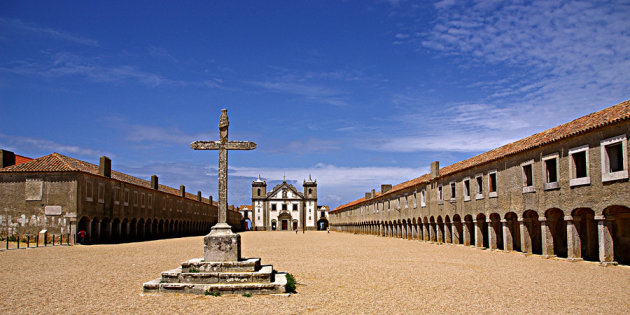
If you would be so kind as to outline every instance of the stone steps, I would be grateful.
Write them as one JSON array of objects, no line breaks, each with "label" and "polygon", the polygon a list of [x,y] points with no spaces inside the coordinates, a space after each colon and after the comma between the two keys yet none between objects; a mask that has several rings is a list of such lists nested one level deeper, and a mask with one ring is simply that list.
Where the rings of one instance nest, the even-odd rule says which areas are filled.
[{"label": "stone steps", "polygon": [[147,282],[143,284],[143,293],[170,293],[207,294],[218,292],[225,294],[274,294],[285,293],[286,279],[286,273],[276,273],[271,265],[260,265],[260,258],[242,259],[237,261],[223,262],[206,262],[200,258],[183,262],[179,268],[163,272],[160,278]]},{"label": "stone steps", "polygon": [[212,293],[231,294],[278,294],[285,293],[286,279],[286,273],[277,273],[273,282],[263,283],[214,283],[210,284],[194,283],[163,283],[160,278],[144,283],[143,288],[143,293],[181,293],[203,295],[208,295]]}]

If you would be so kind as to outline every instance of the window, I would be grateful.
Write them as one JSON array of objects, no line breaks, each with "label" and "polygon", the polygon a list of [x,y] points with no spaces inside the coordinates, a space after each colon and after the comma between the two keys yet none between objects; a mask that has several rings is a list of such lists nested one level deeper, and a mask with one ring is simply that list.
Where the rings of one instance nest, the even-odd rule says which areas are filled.
[{"label": "window", "polygon": [[388,199],[387,204],[388,211],[392,210],[391,209],[391,201],[392,200]]},{"label": "window", "polygon": [[443,187],[441,183],[440,185],[439,183],[437,192],[438,196],[438,204],[442,204],[443,200]]},{"label": "window", "polygon": [[453,182],[450,182],[451,194],[450,202],[455,202],[456,200],[456,184],[453,180]]},{"label": "window", "polygon": [[115,205],[119,205],[120,203],[120,187],[115,186],[113,187],[112,188],[113,200]]},{"label": "window", "polygon": [[152,209],[152,207],[153,199],[152,194],[148,194],[148,208],[151,209]]},{"label": "window", "polygon": [[282,204],[282,210],[287,210],[287,204]]},{"label": "window", "polygon": [[293,204],[293,211],[297,211],[298,209],[298,205],[297,204]]},{"label": "window", "polygon": [[86,201],[93,201],[93,183],[90,181],[86,181],[85,187],[85,191]]},{"label": "window", "polygon": [[276,207],[278,206],[276,204],[272,204],[271,206],[271,210],[274,211],[278,210],[277,209]]},{"label": "window", "polygon": [[522,172],[522,192],[525,193],[535,192],[535,188],[533,184],[534,183],[533,174],[533,166],[534,160],[530,160],[521,164]]},{"label": "window", "polygon": [[104,203],[104,184],[102,183],[98,183],[97,193],[98,203]]},{"label": "window", "polygon": [[257,196],[260,196],[261,194],[261,190],[259,187],[257,190]]},{"label": "window", "polygon": [[400,210],[401,208],[401,196],[398,196],[397,199],[397,209]]},{"label": "window", "polygon": [[467,176],[463,181],[463,193],[464,201],[469,201],[470,199],[470,180]]},{"label": "window", "polygon": [[417,191],[414,191],[413,196],[413,207],[416,208],[417,208]]},{"label": "window", "polygon": [[488,179],[489,189],[489,198],[494,198],[498,196],[497,193],[497,174],[496,170],[488,172],[488,176],[489,180]]},{"label": "window", "polygon": [[555,154],[549,155],[542,158],[543,163],[542,164],[543,168],[544,186],[544,190],[559,189],[558,174],[559,174],[558,165],[559,154]]},{"label": "window", "polygon": [[409,196],[406,194],[404,198],[405,202],[405,208],[409,208]]},{"label": "window", "polygon": [[601,150],[602,180],[603,182],[629,178],[628,177],[628,171],[627,158],[628,154],[627,147],[627,139],[626,134],[602,140],[600,144]]},{"label": "window", "polygon": [[421,192],[421,207],[426,207],[426,190],[423,189]]},{"label": "window", "polygon": [[145,206],[145,193],[141,193],[141,207],[144,208]]},{"label": "window", "polygon": [[476,182],[476,189],[477,187],[476,194],[476,199],[482,199],[484,198],[483,191],[483,174],[479,174],[475,176]]},{"label": "window", "polygon": [[124,206],[128,206],[129,204],[130,195],[130,191],[129,189],[125,189],[124,194]]},{"label": "window", "polygon": [[309,188],[308,193],[309,195],[312,194],[312,190],[313,189]]},{"label": "window", "polygon": [[570,186],[586,185],[590,184],[589,169],[588,167],[589,163],[589,158],[588,153],[589,145],[584,145],[579,147],[573,148],[569,150],[570,176]]}]

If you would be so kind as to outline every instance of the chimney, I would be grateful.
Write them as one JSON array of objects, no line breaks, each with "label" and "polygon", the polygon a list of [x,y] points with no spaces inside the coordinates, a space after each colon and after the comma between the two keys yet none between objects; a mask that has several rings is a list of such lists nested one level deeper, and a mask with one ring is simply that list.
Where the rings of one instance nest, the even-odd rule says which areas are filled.
[{"label": "chimney", "polygon": [[0,168],[8,167],[14,165],[15,165],[15,156],[14,152],[5,150],[0,150]]},{"label": "chimney", "polygon": [[197,193],[197,200],[201,202],[202,200],[202,193],[203,192],[199,191]]},{"label": "chimney", "polygon": [[386,193],[392,189],[392,185],[390,184],[385,184],[381,185],[381,194],[385,194]]},{"label": "chimney", "polygon": [[182,197],[186,197],[185,187],[184,185],[180,185],[180,196]]},{"label": "chimney", "polygon": [[105,156],[101,156],[100,158],[99,171],[99,175],[111,178],[111,159]]},{"label": "chimney", "polygon": [[431,163],[430,170],[430,179],[432,180],[439,176],[439,161],[435,161]]},{"label": "chimney", "polygon": [[151,188],[155,190],[158,190],[159,188],[159,180],[157,175],[152,175],[151,178]]},{"label": "chimney", "polygon": [[373,199],[376,195],[375,194],[375,189],[372,189],[371,194],[371,195]]},{"label": "chimney", "polygon": [[212,207],[213,203],[213,199],[212,195],[209,195],[208,200],[209,198],[209,203]]},{"label": "chimney", "polygon": [[371,193],[370,192],[366,192],[365,194],[365,198],[366,200],[371,198]]}]

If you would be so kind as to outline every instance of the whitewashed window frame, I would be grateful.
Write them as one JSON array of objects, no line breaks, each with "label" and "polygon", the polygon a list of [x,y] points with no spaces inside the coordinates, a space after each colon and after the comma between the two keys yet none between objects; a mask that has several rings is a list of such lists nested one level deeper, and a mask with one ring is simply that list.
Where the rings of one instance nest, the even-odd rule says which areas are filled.
[{"label": "whitewashed window frame", "polygon": [[[628,156],[627,139],[626,134],[622,134],[617,136],[605,139],[600,142],[601,154],[602,182],[606,182],[619,180],[628,178]],[[618,144],[621,143],[622,149],[622,156],[623,160],[622,164],[623,170],[614,172],[610,172],[610,164],[608,152],[606,149],[607,146]]]}]

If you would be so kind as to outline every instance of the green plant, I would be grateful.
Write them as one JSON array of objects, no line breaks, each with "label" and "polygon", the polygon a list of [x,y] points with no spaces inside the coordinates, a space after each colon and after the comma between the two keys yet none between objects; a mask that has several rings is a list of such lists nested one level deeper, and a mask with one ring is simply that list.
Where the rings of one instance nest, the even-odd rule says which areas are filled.
[{"label": "green plant", "polygon": [[285,288],[287,293],[296,293],[296,283],[295,279],[293,275],[289,273],[287,273],[286,278],[287,282]]},{"label": "green plant", "polygon": [[220,297],[222,295],[221,292],[215,291],[214,292],[209,290],[206,290],[204,293],[205,296],[210,295],[216,297]]},{"label": "green plant", "polygon": [[253,296],[252,295],[252,294],[248,292],[243,294],[241,295],[248,298]]},{"label": "green plant", "polygon": [[190,273],[199,273],[199,270],[195,268],[189,268],[188,271]]}]

